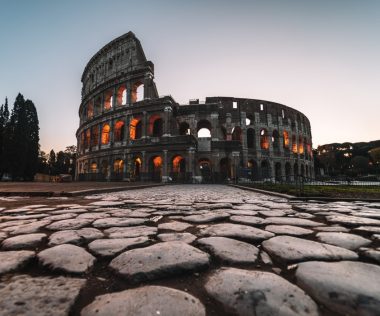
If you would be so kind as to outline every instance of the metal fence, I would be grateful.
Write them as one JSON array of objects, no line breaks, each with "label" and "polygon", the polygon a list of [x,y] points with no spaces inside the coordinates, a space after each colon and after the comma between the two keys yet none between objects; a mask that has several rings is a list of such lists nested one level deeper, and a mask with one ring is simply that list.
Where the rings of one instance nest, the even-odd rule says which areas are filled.
[{"label": "metal fence", "polygon": [[308,177],[301,175],[286,175],[288,176],[266,177],[262,177],[256,176],[251,178],[243,177],[239,177],[235,179],[230,179],[230,183],[234,183],[239,184],[257,186],[271,186],[276,187],[281,190],[281,185],[288,190],[293,188],[297,193],[299,195],[304,195],[305,189],[309,186],[331,186],[329,187],[336,186],[369,187],[380,187],[380,181],[362,181],[351,179],[341,180],[343,179],[328,179],[320,180]]}]

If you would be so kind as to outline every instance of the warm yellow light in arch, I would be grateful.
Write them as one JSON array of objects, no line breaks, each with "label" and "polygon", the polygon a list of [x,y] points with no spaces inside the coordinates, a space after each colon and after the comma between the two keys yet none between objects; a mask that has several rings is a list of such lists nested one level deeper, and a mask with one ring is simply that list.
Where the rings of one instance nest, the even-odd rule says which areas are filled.
[{"label": "warm yellow light in arch", "polygon": [[176,156],[175,158],[174,156],[173,163],[173,171],[175,172],[179,172],[180,170],[180,164],[183,159],[183,157],[181,156]]},{"label": "warm yellow light in arch", "polygon": [[131,120],[130,125],[130,138],[131,140],[135,140],[136,138],[136,127],[140,120],[135,118]]},{"label": "warm yellow light in arch", "polygon": [[101,140],[102,140],[102,144],[108,144],[110,140],[110,126],[107,124],[106,124],[103,126]]},{"label": "warm yellow light in arch", "polygon": [[159,156],[155,157],[153,160],[153,164],[155,168],[158,168],[162,166],[162,158]]}]

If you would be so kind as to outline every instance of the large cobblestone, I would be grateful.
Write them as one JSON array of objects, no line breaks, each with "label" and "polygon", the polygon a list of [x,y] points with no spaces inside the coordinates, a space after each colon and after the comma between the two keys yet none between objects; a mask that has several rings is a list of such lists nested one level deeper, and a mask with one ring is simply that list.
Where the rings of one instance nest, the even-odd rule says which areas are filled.
[{"label": "large cobblestone", "polygon": [[[41,197],[37,202],[28,197],[0,199],[17,205],[0,208],[0,267],[2,296],[12,299],[0,301],[0,315],[80,315],[106,314],[161,315],[253,315],[329,315],[377,315],[379,298],[380,238],[380,205],[367,202],[343,202],[321,203],[310,201],[297,202],[219,185],[185,185],[159,187],[88,196],[84,198],[68,198],[64,201]],[[67,277],[73,273],[80,273],[86,281]],[[64,282],[72,286],[70,293]],[[29,288],[22,291],[22,283]]]}]

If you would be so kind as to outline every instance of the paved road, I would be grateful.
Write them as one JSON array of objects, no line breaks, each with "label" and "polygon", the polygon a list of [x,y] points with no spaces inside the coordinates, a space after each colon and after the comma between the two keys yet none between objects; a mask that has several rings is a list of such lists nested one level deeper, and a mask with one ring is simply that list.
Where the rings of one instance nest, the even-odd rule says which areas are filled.
[{"label": "paved road", "polygon": [[74,204],[64,200],[46,200],[46,204],[33,205],[28,198],[23,198],[24,206],[10,207],[0,208],[0,272],[2,280],[0,288],[0,315],[240,315],[380,315],[380,204],[360,202],[316,203],[294,202],[225,186],[209,185],[183,185],[89,196]]}]

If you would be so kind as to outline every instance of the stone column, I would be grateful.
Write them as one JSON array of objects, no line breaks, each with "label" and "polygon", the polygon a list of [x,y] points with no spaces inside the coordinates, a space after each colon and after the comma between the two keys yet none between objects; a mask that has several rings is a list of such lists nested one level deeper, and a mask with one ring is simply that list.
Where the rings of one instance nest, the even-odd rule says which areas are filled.
[{"label": "stone column", "polygon": [[163,136],[166,137],[171,135],[170,126],[170,122],[172,110],[172,107],[170,106],[165,106],[164,111],[164,127]]},{"label": "stone column", "polygon": [[195,166],[194,156],[195,148],[191,147],[189,148],[188,149],[188,153],[187,166],[186,168],[187,172],[191,173],[191,182],[194,182],[194,177],[196,176],[195,171],[194,164]]},{"label": "stone column", "polygon": [[110,127],[109,142],[110,147],[113,147],[114,139],[114,130],[113,132],[114,126],[114,122],[111,118],[111,120],[109,124]]},{"label": "stone column", "polygon": [[132,93],[132,88],[131,83],[129,80],[126,84],[126,92],[127,96],[126,101],[127,105],[131,105],[132,101],[131,97]]},{"label": "stone column", "polygon": [[129,143],[130,137],[130,117],[128,114],[125,119],[124,132],[124,141],[127,145]]},{"label": "stone column", "polygon": [[141,137],[142,139],[147,137],[147,112],[145,111],[143,112],[142,125],[142,137]]},{"label": "stone column", "polygon": [[210,118],[211,116],[211,128],[212,126],[211,135],[212,141],[218,141],[218,120],[219,114],[217,113],[211,113]]},{"label": "stone column", "polygon": [[112,110],[115,110],[116,109],[117,101],[116,103],[117,99],[117,89],[115,86],[114,88],[112,102],[111,107],[112,105]]},{"label": "stone column", "polygon": [[246,115],[246,113],[245,112],[241,112],[241,122],[242,140],[242,151],[243,165],[246,169],[248,162],[248,155],[247,136]]},{"label": "stone column", "polygon": [[231,123],[232,120],[231,115],[232,117],[231,113],[226,113],[226,140],[232,140],[232,137],[231,132],[232,130]]},{"label": "stone column", "polygon": [[148,99],[150,98],[150,94],[149,94],[152,78],[151,74],[147,74],[144,78],[144,95],[143,99],[146,100],[144,99]]},{"label": "stone column", "polygon": [[147,176],[146,174],[147,170],[147,165],[145,157],[145,153],[146,153],[145,151],[141,151],[141,155],[142,161],[141,165],[140,174],[141,180],[145,180]]},{"label": "stone column", "polygon": [[102,115],[104,112],[104,93],[102,93],[101,98],[101,100],[100,109]]},{"label": "stone column", "polygon": [[163,161],[162,172],[161,181],[164,183],[168,182],[168,160],[167,158],[168,150],[163,150]]},{"label": "stone column", "polygon": [[231,177],[235,179],[235,183],[237,183],[238,178],[238,174],[239,162],[240,153],[238,152],[233,151],[232,154],[232,162],[231,169],[232,167],[231,173]]},{"label": "stone column", "polygon": [[101,141],[102,139],[102,129],[103,123],[99,123],[98,128],[98,148],[100,149],[102,145]]}]

